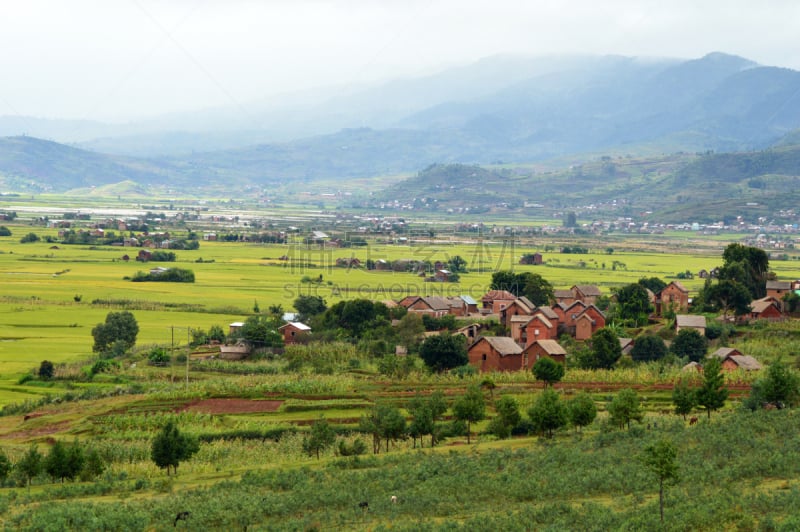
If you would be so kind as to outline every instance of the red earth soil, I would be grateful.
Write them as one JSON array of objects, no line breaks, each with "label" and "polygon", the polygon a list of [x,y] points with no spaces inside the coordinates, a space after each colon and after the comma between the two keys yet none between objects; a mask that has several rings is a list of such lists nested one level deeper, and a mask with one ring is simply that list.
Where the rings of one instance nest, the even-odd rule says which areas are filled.
[{"label": "red earth soil", "polygon": [[205,399],[192,402],[181,409],[187,411],[199,412],[213,414],[242,414],[251,413],[274,412],[278,410],[284,401],[276,400],[257,400],[230,398],[221,398],[217,399]]}]

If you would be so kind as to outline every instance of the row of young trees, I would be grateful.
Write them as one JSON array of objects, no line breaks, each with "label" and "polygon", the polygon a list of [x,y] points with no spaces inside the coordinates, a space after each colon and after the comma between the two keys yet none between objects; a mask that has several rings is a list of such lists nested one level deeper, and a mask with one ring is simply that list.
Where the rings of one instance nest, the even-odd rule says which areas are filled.
[{"label": "row of young trees", "polygon": [[45,472],[53,481],[80,480],[91,480],[102,474],[105,469],[105,464],[98,451],[92,448],[86,448],[81,442],[77,441],[67,444],[57,440],[50,449],[47,455],[43,455],[35,444],[30,446],[27,451],[17,462],[12,464],[5,453],[0,452],[0,481],[4,482],[15,470],[18,475],[18,480],[24,481],[29,487],[33,479]]}]

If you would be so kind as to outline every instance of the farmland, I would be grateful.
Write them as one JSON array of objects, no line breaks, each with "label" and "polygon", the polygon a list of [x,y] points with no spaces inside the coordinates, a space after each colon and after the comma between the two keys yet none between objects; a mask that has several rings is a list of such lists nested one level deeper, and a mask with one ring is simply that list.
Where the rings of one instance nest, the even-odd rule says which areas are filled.
[{"label": "farmland", "polygon": [[[81,442],[99,451],[108,469],[96,480],[55,485],[42,475],[27,490],[10,477],[0,491],[0,518],[8,528],[50,529],[62,522],[75,529],[168,529],[179,511],[191,511],[191,520],[176,527],[223,529],[448,529],[509,530],[530,528],[643,529],[658,527],[657,486],[636,457],[659,437],[677,441],[682,479],[667,495],[668,529],[759,528],[796,529],[799,416],[794,409],[746,414],[739,409],[755,376],[741,371],[725,375],[731,396],[723,410],[692,428],[672,412],[672,384],[681,377],[680,368],[651,362],[607,371],[570,368],[556,390],[566,399],[588,392],[600,410],[596,421],[581,433],[563,429],[553,440],[526,434],[500,440],[487,433],[489,418],[474,424],[472,444],[459,434],[448,435],[434,448],[404,438],[390,443],[388,453],[346,457],[328,447],[318,461],[302,450],[310,426],[323,415],[346,444],[365,437],[358,424],[377,402],[397,406],[407,418],[412,397],[441,391],[449,405],[441,426],[453,423],[452,403],[471,385],[481,385],[482,375],[429,374],[418,359],[405,375],[388,375],[377,358],[346,342],[287,348],[285,355],[241,362],[210,360],[188,348],[189,331],[239,321],[273,305],[289,311],[297,295],[320,295],[330,304],[349,299],[397,300],[408,294],[483,295],[494,271],[511,268],[540,274],[558,288],[594,283],[605,292],[647,276],[674,279],[680,273],[714,268],[728,240],[667,235],[545,236],[522,239],[452,234],[437,220],[435,235],[398,245],[370,237],[365,246],[326,250],[293,236],[286,244],[202,241],[198,250],[177,250],[175,266],[194,271],[195,283],[131,283],[130,277],[157,264],[121,260],[129,248],[19,241],[30,230],[45,238],[57,232],[22,220],[8,225],[14,236],[0,238],[0,407],[0,443],[13,463],[34,443],[45,449],[55,440]],[[111,312],[126,309],[134,313],[140,329],[136,347],[108,371],[86,376],[94,361],[91,330]],[[446,260],[457,255],[467,260],[467,270],[457,283],[429,283],[411,273],[336,267],[336,258]],[[795,363],[800,353],[800,329],[792,322],[737,330],[735,341],[762,360]],[[201,441],[199,452],[169,477],[149,460],[152,437],[169,418]],[[497,397],[512,397],[525,413],[543,389],[529,372],[491,375],[495,389],[487,397],[491,419]],[[610,423],[607,406],[619,389],[634,387],[643,403],[644,419],[626,432]],[[788,260],[769,264],[780,279],[800,278],[800,261]],[[146,353],[155,345],[169,348],[173,360],[166,366],[149,366]],[[45,358],[57,364],[55,378],[48,381],[30,377]],[[544,266],[519,266],[520,255],[537,250],[545,254]],[[587,246],[587,254],[558,253],[564,244]],[[704,283],[698,277],[682,281],[694,294]],[[369,511],[358,508],[361,501],[369,501]]]}]

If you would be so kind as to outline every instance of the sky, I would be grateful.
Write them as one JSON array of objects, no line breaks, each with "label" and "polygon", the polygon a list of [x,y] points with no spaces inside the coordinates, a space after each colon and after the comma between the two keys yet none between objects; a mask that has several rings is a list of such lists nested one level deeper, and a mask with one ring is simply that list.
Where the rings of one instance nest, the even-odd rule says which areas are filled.
[{"label": "sky", "polygon": [[277,94],[318,87],[373,83],[382,80],[415,76],[499,54],[543,55],[561,53],[697,58],[715,50],[743,56],[762,64],[800,69],[800,3],[795,0],[602,0],[259,0],[0,0],[0,114],[118,122],[133,121],[166,113],[221,106],[239,106]]}]

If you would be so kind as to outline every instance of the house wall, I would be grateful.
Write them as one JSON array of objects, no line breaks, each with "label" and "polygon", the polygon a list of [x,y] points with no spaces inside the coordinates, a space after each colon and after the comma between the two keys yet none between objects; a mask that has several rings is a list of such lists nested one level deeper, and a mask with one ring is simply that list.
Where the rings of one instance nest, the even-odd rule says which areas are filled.
[{"label": "house wall", "polygon": [[587,317],[577,320],[575,323],[575,338],[578,340],[585,340],[590,339],[594,330],[592,320]]},{"label": "house wall", "polygon": [[547,353],[542,347],[537,344],[533,344],[525,350],[526,354],[527,354],[528,366],[531,367],[540,359],[545,357],[550,358],[555,361],[564,364],[565,362],[565,355],[558,355],[552,356]]},{"label": "house wall", "polygon": [[468,352],[469,363],[483,372],[494,371],[516,371],[522,369],[522,354],[502,357],[497,352],[487,341],[480,341],[472,346]]},{"label": "house wall", "polygon": [[295,336],[303,332],[290,324],[282,329],[283,338],[286,345],[289,345],[295,343]]},{"label": "house wall", "polygon": [[734,371],[738,369],[738,365],[731,359],[728,358],[723,361],[721,365],[721,369],[727,371]]},{"label": "house wall", "polygon": [[658,308],[659,315],[671,310],[674,312],[684,312],[688,311],[688,293],[682,292],[679,288],[672,284],[670,284],[660,292],[660,304]]},{"label": "house wall", "polygon": [[770,305],[762,312],[758,314],[752,313],[751,315],[752,319],[768,319],[777,320],[782,319],[782,315],[779,309],[773,305]]},{"label": "house wall", "polygon": [[[538,317],[534,317],[528,324],[526,328],[526,341],[527,345],[532,344],[535,340],[556,339],[556,327],[547,327]],[[536,333],[537,329],[539,332],[538,336]]]}]

